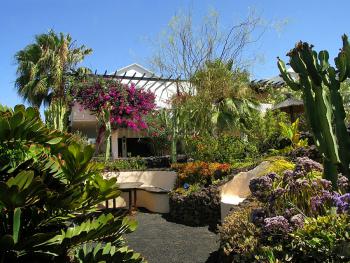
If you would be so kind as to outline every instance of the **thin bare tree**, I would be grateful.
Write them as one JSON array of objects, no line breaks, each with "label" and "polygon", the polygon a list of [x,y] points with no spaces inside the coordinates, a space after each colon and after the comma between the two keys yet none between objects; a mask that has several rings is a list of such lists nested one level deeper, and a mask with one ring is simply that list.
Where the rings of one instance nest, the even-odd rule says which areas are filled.
[{"label": "thin bare tree", "polygon": [[166,30],[162,32],[158,40],[153,43],[155,50],[150,62],[153,69],[165,75],[179,76],[184,79],[189,80],[194,74],[204,66],[207,61],[212,61],[218,59],[225,63],[231,61],[233,62],[233,69],[241,68],[245,66],[245,61],[242,55],[249,45],[259,39],[265,30],[263,29],[256,33],[258,26],[263,24],[262,20],[253,10],[241,21],[232,25],[225,30],[221,26],[218,13],[214,11],[208,13],[198,27],[194,25],[192,11],[187,13],[180,13],[174,16],[170,21]]}]

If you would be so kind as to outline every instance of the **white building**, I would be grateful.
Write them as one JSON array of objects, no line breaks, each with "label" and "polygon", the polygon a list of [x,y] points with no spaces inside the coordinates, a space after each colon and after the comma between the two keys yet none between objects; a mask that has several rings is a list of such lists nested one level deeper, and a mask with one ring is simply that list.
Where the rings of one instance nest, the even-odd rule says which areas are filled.
[{"label": "white building", "polygon": [[[175,95],[179,87],[181,90],[190,88],[190,83],[169,77],[158,76],[141,65],[135,63],[122,68],[108,75],[109,77],[114,76],[118,76],[122,83],[129,84],[132,82],[139,88],[143,88],[152,91],[156,96],[155,101],[157,108],[168,108],[170,105],[169,101],[173,95]],[[140,130],[139,132],[126,128],[120,128],[113,131],[111,138],[112,157],[115,159],[119,157],[128,157],[129,153],[133,156],[146,156],[151,154],[147,141],[146,134]],[[87,110],[85,110],[76,102],[72,108],[70,119],[71,127],[72,132],[79,131],[86,135],[91,143],[95,143],[97,135],[97,121],[96,116]],[[259,109],[263,114],[268,109],[272,108],[272,104],[260,104]]]},{"label": "white building", "polygon": [[[157,108],[167,108],[169,105],[169,100],[177,91],[177,83],[174,79],[158,76],[152,72],[138,64],[135,63],[120,69],[110,74],[109,76],[113,75],[118,76],[122,83],[129,84],[132,82],[139,88],[143,88],[152,91],[156,96],[155,101]],[[140,131],[140,132],[125,128],[121,128],[113,132],[111,137],[112,153],[113,158],[123,157],[127,157],[129,152],[133,156],[138,155],[142,156],[149,154],[149,149],[147,149],[147,140],[144,132]],[[92,143],[96,142],[97,130],[97,121],[96,116],[89,111],[84,109],[76,102],[72,108],[70,119],[71,129],[73,132],[78,130],[88,137],[88,140]]]}]

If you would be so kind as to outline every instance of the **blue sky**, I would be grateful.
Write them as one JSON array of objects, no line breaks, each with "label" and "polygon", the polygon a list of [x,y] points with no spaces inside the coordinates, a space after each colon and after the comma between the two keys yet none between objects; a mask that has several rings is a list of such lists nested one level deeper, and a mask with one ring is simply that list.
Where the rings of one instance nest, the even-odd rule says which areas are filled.
[{"label": "blue sky", "polygon": [[[314,44],[316,50],[329,49],[332,59],[341,45],[341,34],[350,33],[349,20],[350,1],[345,0],[333,1],[311,1],[303,0],[285,1],[281,0],[261,1],[240,1],[236,0],[218,1],[203,0],[199,1],[169,1],[159,0],[137,1],[120,1],[56,0],[4,0],[1,6],[0,15],[0,104],[11,106],[22,102],[14,88],[14,82],[16,75],[16,66],[14,60],[14,54],[33,41],[33,35],[46,32],[51,28],[58,32],[70,33],[78,44],[84,44],[93,49],[94,53],[84,61],[84,65],[101,72],[114,70],[135,62],[148,66],[147,62],[152,53],[152,45],[145,39],[155,39],[161,31],[165,29],[171,17],[181,10],[185,11],[191,8],[197,22],[213,8],[218,12],[223,28],[245,17],[252,8],[261,16],[267,26],[266,31],[260,40],[250,47],[250,51],[260,57],[250,69],[252,78],[267,78],[278,74],[276,63],[276,56],[283,57],[289,49],[293,47],[296,41],[303,40]],[[283,28],[276,27],[276,22]]]}]

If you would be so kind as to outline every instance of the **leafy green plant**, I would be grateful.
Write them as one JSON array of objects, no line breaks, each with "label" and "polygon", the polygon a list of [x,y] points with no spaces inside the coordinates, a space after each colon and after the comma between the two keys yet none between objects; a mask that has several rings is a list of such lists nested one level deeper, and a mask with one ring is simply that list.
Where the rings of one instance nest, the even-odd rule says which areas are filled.
[{"label": "leafy green plant", "polygon": [[255,145],[257,148],[259,153],[268,153],[272,149],[280,149],[281,147],[280,142],[281,144],[282,132],[281,123],[287,125],[289,124],[286,113],[274,110],[275,111],[269,110],[263,115],[259,112],[254,115],[249,124],[249,128],[244,131],[247,136],[249,143]]},{"label": "leafy green plant", "polygon": [[106,170],[111,171],[130,170],[144,170],[147,168],[146,163],[146,161],[140,157],[130,157],[126,159],[120,159],[112,161],[106,162],[105,162],[104,166]]},{"label": "leafy green plant", "polygon": [[291,234],[293,240],[291,245],[295,253],[298,260],[307,261],[314,258],[318,262],[349,262],[350,258],[350,221],[348,215],[330,215],[314,218],[307,218],[305,221],[304,227]]},{"label": "leafy green plant", "polygon": [[295,122],[290,125],[290,126],[282,122],[279,123],[282,129],[282,136],[290,140],[291,144],[291,145],[281,150],[280,151],[280,152],[287,153],[295,149],[300,147],[304,147],[308,146],[308,142],[307,139],[302,139],[300,138],[299,125],[299,117]]},{"label": "leafy green plant", "polygon": [[229,135],[222,135],[218,137],[214,137],[207,134],[206,135],[189,137],[185,139],[186,145],[186,153],[191,157],[196,160],[201,161],[211,162],[232,163],[237,160],[243,160],[243,159],[256,157],[258,154],[258,150],[256,146],[248,141]]},{"label": "leafy green plant", "polygon": [[37,110],[19,105],[12,110],[0,108],[0,243],[0,261],[5,262],[64,262],[73,261],[83,258],[84,246],[93,248],[95,262],[104,259],[109,262],[113,259],[118,258],[113,262],[141,262],[143,258],[128,249],[122,235],[135,229],[137,222],[121,217],[116,217],[111,214],[101,214],[95,218],[91,212],[97,212],[97,205],[109,199],[119,196],[116,179],[107,180],[102,178],[99,165],[94,163],[90,162],[94,151],[91,146],[83,146],[76,143],[70,135],[54,130],[48,129],[41,121]]},{"label": "leafy green plant", "polygon": [[187,196],[193,193],[199,192],[202,188],[200,184],[199,183],[195,183],[190,185],[185,185],[185,187],[179,187],[174,190],[174,192],[180,194],[184,196]]},{"label": "leafy green plant", "polygon": [[88,145],[90,144],[88,140],[88,137],[82,133],[83,132],[76,130],[78,131],[74,131],[71,135],[72,140],[73,140],[79,144],[82,145]]},{"label": "leafy green plant", "polygon": [[254,159],[250,159],[248,158],[244,160],[234,160],[236,161],[231,164],[232,169],[247,169],[254,166],[258,163],[258,160]]},{"label": "leafy green plant", "polygon": [[265,161],[269,161],[270,163],[270,165],[266,168],[265,173],[269,173],[273,172],[278,174],[282,174],[284,171],[288,170],[292,170],[295,168],[295,164],[284,157],[280,156],[271,156],[273,157],[269,157],[262,159]]},{"label": "leafy green plant", "polygon": [[225,255],[225,259],[229,262],[253,262],[255,254],[259,245],[259,240],[258,238],[260,230],[250,221],[250,214],[253,208],[257,208],[259,203],[253,202],[249,206],[238,209],[226,217],[223,223],[219,228],[220,240],[220,251]]}]

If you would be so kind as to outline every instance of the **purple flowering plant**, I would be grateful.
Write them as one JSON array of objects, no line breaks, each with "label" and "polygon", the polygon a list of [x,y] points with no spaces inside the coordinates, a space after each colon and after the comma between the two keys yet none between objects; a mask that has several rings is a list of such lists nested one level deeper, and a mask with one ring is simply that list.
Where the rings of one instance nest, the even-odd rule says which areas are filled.
[{"label": "purple flowering plant", "polygon": [[[314,211],[311,206],[311,201],[312,197],[316,196],[323,191],[331,191],[331,182],[322,178],[322,165],[306,157],[302,158],[297,158],[294,170],[285,170],[282,175],[271,173],[264,176],[251,180],[250,185],[250,189],[253,196],[257,198],[260,202],[264,203],[272,215],[283,215],[288,208],[295,207],[303,214],[310,216],[314,214]],[[296,210],[295,213],[299,213]]]},{"label": "purple flowering plant", "polygon": [[338,179],[338,191],[341,193],[345,193],[350,192],[350,187],[348,178],[342,175],[340,175]]},{"label": "purple flowering plant", "polygon": [[[261,243],[269,245],[274,244],[288,244],[292,237],[292,233],[304,227],[305,220],[319,216],[326,215],[330,213],[348,213],[350,209],[350,193],[340,193],[332,191],[332,186],[331,182],[322,178],[322,165],[308,158],[297,158],[294,170],[286,170],[282,174],[270,173],[258,178],[252,179],[249,186],[253,196],[262,203],[261,207],[252,210],[250,217],[251,222],[261,229]],[[348,181],[346,177],[340,176],[339,184],[339,188],[347,189],[348,185]]]},{"label": "purple flowering plant", "polygon": [[346,193],[342,195],[336,192],[328,191],[324,190],[321,194],[313,196],[310,201],[312,210],[316,215],[325,215],[331,213],[332,213],[335,209],[338,214],[347,213],[349,212],[350,204],[350,193]]},{"label": "purple flowering plant", "polygon": [[[250,187],[253,196],[263,204],[262,208],[252,212],[251,219],[257,226],[261,226],[265,233],[275,237],[279,235],[283,232],[290,232],[303,226],[305,217],[315,217],[321,215],[326,215],[332,213],[348,213],[350,209],[350,193],[345,192],[348,187],[348,181],[346,177],[340,176],[339,182],[339,188],[343,190],[339,192],[332,191],[332,186],[331,182],[322,178],[322,165],[308,158],[297,158],[296,164],[294,170],[287,170],[281,175],[270,173],[264,176],[251,180]],[[278,231],[273,229],[280,227]]]},{"label": "purple flowering plant", "polygon": [[278,216],[269,217],[264,219],[264,223],[262,227],[261,236],[262,239],[264,243],[279,243],[288,240],[289,236],[288,234],[292,231],[292,227],[287,219],[283,216],[277,215]]},{"label": "purple flowering plant", "polygon": [[290,225],[288,221],[285,217],[281,216],[273,216],[275,217],[265,218],[264,221],[263,232],[267,234],[282,235],[283,235],[287,234],[290,230]]}]

